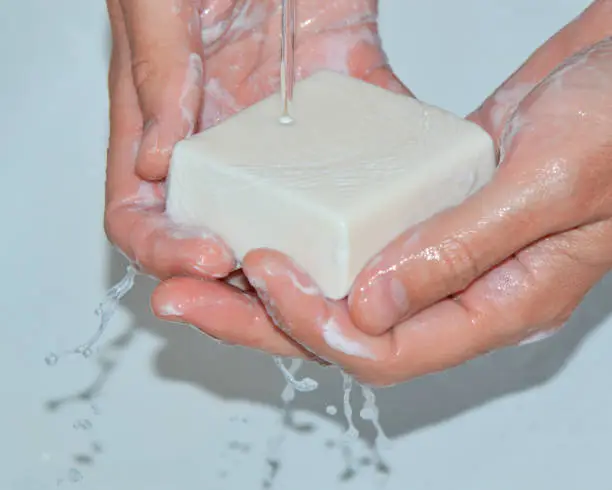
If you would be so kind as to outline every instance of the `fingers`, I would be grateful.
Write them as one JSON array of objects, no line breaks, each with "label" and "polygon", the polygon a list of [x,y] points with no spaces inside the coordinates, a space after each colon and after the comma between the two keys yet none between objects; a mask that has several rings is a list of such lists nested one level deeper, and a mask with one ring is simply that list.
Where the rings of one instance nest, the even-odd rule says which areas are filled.
[{"label": "fingers", "polygon": [[113,32],[113,50],[109,78],[110,100],[110,135],[107,170],[105,228],[110,241],[117,246],[131,259],[137,262],[144,271],[161,278],[177,274],[192,274],[204,277],[222,277],[234,269],[234,260],[230,250],[213,235],[203,230],[190,230],[174,226],[163,214],[165,197],[162,185],[142,181],[135,173],[135,162],[141,136],[142,122],[137,95],[133,83],[128,41],[121,10],[116,0],[109,0],[108,4]]},{"label": "fingers", "polygon": [[230,344],[240,345],[268,352],[275,355],[290,357],[311,358],[308,354],[280,331],[270,322],[263,307],[255,296],[244,294],[240,291],[223,283],[202,281],[189,278],[173,278],[159,285],[152,295],[152,307],[155,314],[164,320],[178,322],[192,325],[208,335]]},{"label": "fingers", "polygon": [[611,261],[590,261],[589,255],[602,257],[602,245],[606,243],[595,235],[605,236],[607,241],[612,238],[612,227],[607,223],[605,232],[600,224],[588,230],[573,231],[541,241],[519,253],[480,278],[457,298],[444,300],[414,316],[394,329],[398,355],[395,360],[382,370],[381,379],[392,382],[450,368],[495,349],[518,344],[531,339],[538,333],[549,333],[562,326],[588,291],[610,268]]},{"label": "fingers", "polygon": [[481,277],[455,298],[442,300],[380,336],[370,336],[352,324],[343,303],[329,302],[318,294],[309,278],[287,258],[278,253],[264,250],[253,252],[244,259],[244,270],[271,312],[271,316],[292,338],[320,357],[342,367],[362,381],[376,385],[391,385],[426,374],[450,368],[485,353],[504,346],[516,345],[532,338],[537,334],[550,333],[564,324],[586,293],[612,266],[612,254],[604,254],[612,237],[612,224],[608,222],[570,231],[534,244]]},{"label": "fingers", "polygon": [[349,372],[356,373],[369,365],[373,365],[389,357],[391,345],[387,337],[372,337],[359,330],[352,324],[344,303],[329,301],[322,296],[313,281],[287,257],[275,251],[260,249],[247,254],[243,263],[243,270],[265,305],[269,315],[276,325],[305,349],[328,362],[340,365]]},{"label": "fingers", "polygon": [[580,153],[578,139],[573,147],[568,135],[565,149],[566,159],[559,159],[559,143],[552,134],[559,128],[544,124],[540,126],[530,126],[508,139],[504,147],[505,160],[490,183],[457,207],[444,211],[403,234],[374,259],[357,278],[349,298],[351,315],[358,326],[368,333],[380,334],[401,320],[446,297],[460,292],[486,271],[540,238],[567,230],[581,224],[585,201],[586,181],[576,174],[591,163],[582,161],[588,158],[597,164],[595,157]]},{"label": "fingers", "polygon": [[[111,203],[106,214],[106,223],[107,233],[112,242],[130,258],[138,264],[142,271],[161,279],[178,275],[191,275],[206,278],[219,278],[227,276],[235,267],[235,261],[230,249],[215,235],[207,230],[178,227],[163,214],[164,204],[163,198],[160,203],[141,201],[137,198],[115,206]],[[151,192],[142,191],[155,184],[142,183],[140,194],[145,195]]]},{"label": "fingers", "polygon": [[604,42],[563,66],[524,99],[504,131],[500,153],[501,163],[493,181],[455,208],[441,213],[398,238],[359,275],[350,296],[351,314],[357,324],[367,332],[378,335],[405,318],[448,296],[459,293],[483,273],[530,244],[542,238],[609,217],[612,206],[609,189],[610,174],[610,138],[606,123],[611,119],[603,106],[612,72],[609,68],[610,44]]},{"label": "fingers", "polygon": [[162,0],[153,5],[147,0],[122,0],[121,4],[131,51],[131,68],[143,119],[143,135],[136,162],[136,171],[145,180],[161,180],[167,176],[170,155],[174,145],[180,140],[194,132],[202,98],[203,78],[202,51],[198,12],[193,2],[185,0]]}]

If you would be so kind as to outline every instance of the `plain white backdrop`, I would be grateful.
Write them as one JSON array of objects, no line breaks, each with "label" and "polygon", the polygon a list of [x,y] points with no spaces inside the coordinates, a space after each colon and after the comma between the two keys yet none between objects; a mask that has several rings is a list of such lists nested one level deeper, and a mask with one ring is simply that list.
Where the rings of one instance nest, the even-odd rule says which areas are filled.
[{"label": "plain white backdrop", "polygon": [[[93,312],[108,285],[120,278],[125,263],[107,247],[102,229],[104,164],[107,133],[106,73],[109,43],[104,2],[24,0],[5,3],[0,21],[0,175],[3,189],[0,193],[0,323],[0,489],[35,490],[71,487],[87,490],[261,489],[269,440],[279,434],[281,377],[268,356],[218,345],[184,327],[159,323],[147,311],[151,281],[139,278],[93,359],[70,358],[51,369],[42,361],[49,351],[72,347],[87,338],[97,326]],[[610,304],[612,282],[609,278],[592,292],[564,332],[546,342],[496,353],[462,367],[379,393],[383,425],[395,442],[387,458],[391,468],[387,489],[440,490],[514,490],[604,488],[609,480],[609,437],[612,432],[612,398],[609,387],[612,339]],[[398,74],[421,98],[464,115],[475,107],[542,42],[590,3],[585,0],[426,0],[381,0],[382,33],[385,47]],[[341,404],[341,377],[337,371],[309,367],[305,373],[321,381],[320,391],[297,397],[298,422],[285,431],[276,489],[348,488],[357,490],[377,488],[369,467],[362,463],[356,476],[341,483],[337,477],[344,469],[341,451],[333,443],[344,428],[342,417],[326,415],[325,406]],[[354,456],[369,455],[364,443],[354,448]],[[365,425],[365,441],[373,435]]]}]

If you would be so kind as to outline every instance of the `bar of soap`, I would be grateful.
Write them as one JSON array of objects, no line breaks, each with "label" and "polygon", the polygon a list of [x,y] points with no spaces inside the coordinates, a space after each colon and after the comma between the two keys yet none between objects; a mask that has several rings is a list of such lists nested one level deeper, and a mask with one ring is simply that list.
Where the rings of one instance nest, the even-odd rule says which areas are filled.
[{"label": "bar of soap", "polygon": [[205,226],[220,235],[240,259],[251,249],[266,247],[285,253],[310,274],[327,297],[338,299],[345,297],[358,273],[377,253],[408,228],[447,208],[457,205],[492,178],[496,165],[495,147],[488,134],[478,126],[446,111],[346,76],[330,72],[320,72],[296,84],[292,112],[294,123],[279,123],[281,105],[278,93],[254,105],[216,126],[179,143],[174,149],[168,180],[167,214],[177,223],[192,226]]}]

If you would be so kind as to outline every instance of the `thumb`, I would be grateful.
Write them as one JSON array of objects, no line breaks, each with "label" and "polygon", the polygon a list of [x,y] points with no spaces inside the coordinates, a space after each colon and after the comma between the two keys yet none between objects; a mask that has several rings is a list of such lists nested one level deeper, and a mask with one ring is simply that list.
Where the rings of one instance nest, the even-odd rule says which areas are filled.
[{"label": "thumb", "polygon": [[203,72],[199,13],[189,0],[162,0],[152,3],[148,0],[122,0],[122,8],[130,45],[133,78],[143,119],[143,134],[136,162],[136,170],[140,177],[147,180],[162,180],[167,174],[171,151],[176,143],[194,132],[202,98]]},{"label": "thumb", "polygon": [[[506,157],[491,182],[458,206],[439,213],[400,236],[366,267],[357,278],[349,297],[350,314],[356,325],[365,332],[374,335],[382,334],[394,325],[439,301],[458,294],[483,274],[528,245],[546,236],[558,233],[576,226],[579,215],[580,204],[578,195],[566,181],[572,178],[571,173],[551,167],[559,163],[559,142],[546,137],[546,131],[537,131],[530,125],[526,131],[518,132],[505,151]],[[573,162],[581,158],[579,153],[566,155]],[[556,177],[557,181],[551,181],[551,175]]]}]

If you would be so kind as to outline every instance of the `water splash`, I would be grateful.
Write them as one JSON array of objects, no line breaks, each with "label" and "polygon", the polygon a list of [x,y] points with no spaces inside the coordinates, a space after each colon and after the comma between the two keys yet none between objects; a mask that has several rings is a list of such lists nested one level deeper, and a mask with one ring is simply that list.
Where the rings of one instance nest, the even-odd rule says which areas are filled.
[{"label": "water splash", "polygon": [[289,368],[284,364],[283,359],[275,356],[274,361],[284,377],[286,384],[281,394],[282,406],[282,414],[280,431],[278,435],[269,441],[268,457],[265,459],[268,467],[268,473],[263,482],[263,489],[271,489],[281,467],[280,455],[282,445],[286,437],[287,429],[292,423],[291,403],[295,400],[296,392],[312,392],[318,388],[318,383],[314,380],[310,378],[297,379],[296,375],[303,364],[303,359],[292,359]]},{"label": "water splash", "polygon": [[326,408],[326,413],[331,416],[333,416],[337,415],[338,411],[336,406],[332,405],[328,405]]},{"label": "water splash", "polygon": [[388,465],[384,460],[382,456],[382,451],[390,448],[391,444],[380,423],[380,413],[376,401],[376,397],[372,389],[366,385],[361,385],[361,389],[364,401],[362,408],[360,412],[360,416],[363,420],[371,422],[376,432],[375,444],[373,450],[376,463],[377,472],[385,477],[390,473],[390,469]]},{"label": "water splash", "polygon": [[347,481],[355,477],[357,473],[355,459],[353,455],[351,447],[353,443],[359,436],[359,432],[356,427],[353,420],[353,410],[351,404],[351,396],[353,388],[353,381],[352,377],[343,371],[341,371],[343,382],[343,411],[345,419],[347,423],[347,429],[342,437],[341,444],[342,452],[345,462],[345,469],[341,476],[341,480]]},{"label": "water splash", "polygon": [[291,402],[295,397],[295,391],[306,393],[314,391],[318,388],[318,383],[317,381],[307,377],[300,380],[296,379],[295,375],[302,366],[304,361],[300,359],[293,359],[290,368],[286,367],[281,357],[275,357],[274,359],[275,363],[283,375],[287,384],[281,395],[281,398],[285,404]]},{"label": "water splash", "polygon": [[92,337],[86,342],[72,349],[59,353],[51,353],[45,357],[45,363],[49,366],[55,366],[63,358],[72,355],[80,355],[85,358],[90,358],[93,354],[93,349],[105,332],[109,324],[117,310],[121,299],[130,292],[134,285],[135,279],[138,274],[137,270],[131,263],[126,269],[124,277],[107,291],[104,299],[97,308],[95,313],[99,318],[98,328]]}]

